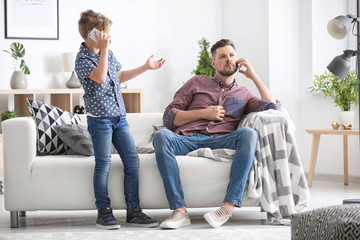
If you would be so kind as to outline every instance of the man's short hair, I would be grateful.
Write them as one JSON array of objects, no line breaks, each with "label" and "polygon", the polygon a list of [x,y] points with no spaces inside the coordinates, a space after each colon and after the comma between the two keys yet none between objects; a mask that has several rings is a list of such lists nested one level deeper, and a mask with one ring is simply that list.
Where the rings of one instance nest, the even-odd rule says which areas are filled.
[{"label": "man's short hair", "polygon": [[236,49],[234,44],[231,40],[227,39],[222,39],[218,41],[211,47],[211,54],[214,59],[216,52],[216,50],[219,48],[224,47],[229,45],[233,47],[235,51]]},{"label": "man's short hair", "polygon": [[78,28],[79,32],[83,39],[86,39],[88,32],[94,28],[96,28],[101,31],[106,31],[111,27],[112,23],[113,22],[104,15],[100,13],[95,12],[92,10],[86,10],[80,14],[80,18],[78,22]]}]

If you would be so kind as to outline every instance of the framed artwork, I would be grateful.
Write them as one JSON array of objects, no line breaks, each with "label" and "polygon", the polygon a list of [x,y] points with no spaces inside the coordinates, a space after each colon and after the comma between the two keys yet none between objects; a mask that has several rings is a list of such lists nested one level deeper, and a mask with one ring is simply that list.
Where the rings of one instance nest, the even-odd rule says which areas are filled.
[{"label": "framed artwork", "polygon": [[4,6],[5,16],[5,39],[34,39],[55,40],[59,40],[59,0],[4,0],[5,8]]}]

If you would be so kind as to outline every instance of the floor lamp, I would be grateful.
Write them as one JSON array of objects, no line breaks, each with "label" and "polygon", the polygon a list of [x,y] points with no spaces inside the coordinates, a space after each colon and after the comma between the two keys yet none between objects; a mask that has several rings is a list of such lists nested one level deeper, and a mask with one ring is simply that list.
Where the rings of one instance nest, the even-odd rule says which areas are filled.
[{"label": "floor lamp", "polygon": [[[345,77],[350,69],[350,60],[352,56],[357,56],[356,67],[356,72],[358,80],[359,87],[358,92],[360,98],[360,80],[359,76],[360,72],[360,63],[359,59],[360,55],[360,23],[359,25],[360,18],[359,18],[349,14],[345,16],[338,16],[330,21],[327,26],[329,34],[333,37],[337,39],[343,39],[351,29],[352,25],[357,25],[357,34],[355,36],[357,37],[356,50],[345,50],[343,54],[335,57],[327,67],[329,71],[341,78]],[[360,199],[347,199],[342,201],[344,203],[355,203],[360,204]],[[359,16],[360,10],[360,0],[357,0],[357,16]],[[359,111],[359,127],[360,125],[360,109]]]}]

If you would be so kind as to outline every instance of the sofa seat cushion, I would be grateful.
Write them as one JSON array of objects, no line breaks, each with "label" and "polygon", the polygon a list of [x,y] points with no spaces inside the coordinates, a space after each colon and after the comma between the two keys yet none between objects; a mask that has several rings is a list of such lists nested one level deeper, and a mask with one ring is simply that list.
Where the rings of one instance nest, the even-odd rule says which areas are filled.
[{"label": "sofa seat cushion", "polygon": [[[13,209],[40,210],[84,210],[95,209],[95,200],[93,190],[93,174],[95,162],[94,156],[70,155],[48,155],[44,156],[37,156],[32,164],[29,179],[25,185],[21,196],[26,196],[27,201],[17,198],[12,198],[11,204]],[[222,205],[229,179],[230,163],[218,162],[206,158],[186,156],[177,156],[178,163],[186,202],[189,208],[212,207],[217,207]],[[154,154],[140,154],[139,184],[140,204],[143,209],[161,209],[169,207],[164,189],[162,180],[158,170]],[[111,204],[114,209],[126,209],[124,195],[123,180],[124,178],[122,162],[118,154],[113,154],[109,179],[109,195],[111,199]],[[245,192],[243,206],[256,206],[252,201],[251,203]]]}]

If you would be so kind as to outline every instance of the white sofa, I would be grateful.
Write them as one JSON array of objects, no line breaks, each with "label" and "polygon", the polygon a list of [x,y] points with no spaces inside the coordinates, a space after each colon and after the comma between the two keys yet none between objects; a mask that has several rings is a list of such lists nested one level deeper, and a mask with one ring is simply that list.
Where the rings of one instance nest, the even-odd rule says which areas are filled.
[{"label": "white sofa", "polygon": [[[34,120],[30,117],[21,117],[3,121],[2,126],[3,131],[4,165],[4,189],[5,209],[10,212],[11,227],[18,227],[18,215],[27,211],[44,210],[89,210],[96,209],[92,182],[93,176],[94,156],[72,155],[53,155],[37,156],[36,137],[37,131]],[[309,195],[306,180],[297,151],[296,145],[292,134],[294,129],[288,126],[289,119],[278,111],[250,114],[240,123],[258,130],[259,138],[253,167],[250,173],[247,189],[244,195],[243,206],[260,206],[279,222],[294,213],[306,206]],[[189,208],[216,207],[221,205],[227,188],[231,162],[195,156],[177,156],[186,203]],[[160,174],[158,170],[154,154],[139,154],[140,160],[140,206],[145,209],[165,209],[169,208]],[[151,146],[152,137],[155,130],[154,126],[162,125],[162,113],[128,113],[127,117],[137,147],[146,147]],[[116,154],[112,154],[112,164],[109,179],[109,192],[113,209],[126,209],[123,191],[123,168],[120,157]],[[80,115],[82,125],[86,125],[86,115]]]},{"label": "white sofa", "polygon": [[[11,212],[11,227],[18,227],[18,212],[40,210],[85,210],[96,209],[92,183],[94,163],[94,156],[70,155],[55,155],[37,156],[36,149],[36,127],[34,121],[31,117],[22,117],[9,120],[3,122],[4,152],[4,187],[5,209]],[[219,162],[200,157],[177,156],[185,196],[188,207],[206,207],[221,206],[228,182],[230,163]],[[145,209],[165,209],[169,207],[165,194],[162,181],[156,163],[154,154],[139,154],[140,160],[140,195],[141,207]],[[133,114],[129,113],[127,117],[137,146],[148,144],[151,140],[154,129],[153,124],[162,124],[162,113],[149,113]],[[117,154],[112,154],[112,164],[109,179],[109,192],[113,209],[126,209],[123,191],[123,168],[120,158]],[[244,205],[256,206],[245,197]],[[86,117],[81,115],[81,124],[86,125]]]}]

